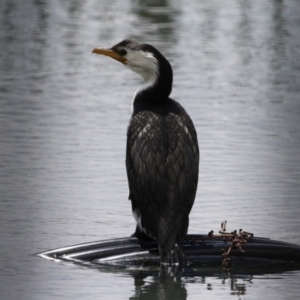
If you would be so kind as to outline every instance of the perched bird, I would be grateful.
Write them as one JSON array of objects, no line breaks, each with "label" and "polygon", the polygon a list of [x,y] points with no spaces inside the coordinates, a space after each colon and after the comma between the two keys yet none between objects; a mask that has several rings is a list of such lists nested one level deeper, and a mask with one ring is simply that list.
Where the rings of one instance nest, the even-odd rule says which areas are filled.
[{"label": "perched bird", "polygon": [[157,240],[159,247],[161,263],[166,264],[177,264],[183,261],[182,241],[187,233],[189,222],[189,214],[194,202],[198,181],[199,153],[196,130],[190,117],[179,103],[169,98],[172,88],[173,74],[171,66],[167,59],[155,48],[148,44],[140,44],[127,39],[108,49],[95,48],[92,53],[106,55],[120,62],[143,77],[144,83],[134,94],[132,114],[128,128],[127,139],[126,164],[129,188],[129,196],[132,206],[132,211],[137,223],[136,232],[132,235],[142,239],[148,237]]}]

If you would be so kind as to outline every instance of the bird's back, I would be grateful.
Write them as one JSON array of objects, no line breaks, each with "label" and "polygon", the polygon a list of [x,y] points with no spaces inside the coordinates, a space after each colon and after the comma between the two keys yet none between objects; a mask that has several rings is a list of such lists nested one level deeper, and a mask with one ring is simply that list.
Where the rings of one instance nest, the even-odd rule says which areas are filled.
[{"label": "bird's back", "polygon": [[161,247],[167,252],[173,247],[175,240],[179,242],[187,232],[188,224],[188,216],[193,205],[197,187],[198,177],[199,154],[196,131],[190,118],[184,109],[175,101],[169,99],[162,104],[148,103],[140,104],[135,110],[128,126],[126,164],[130,193],[129,197],[132,202],[132,209],[141,230],[149,236],[157,239]]}]

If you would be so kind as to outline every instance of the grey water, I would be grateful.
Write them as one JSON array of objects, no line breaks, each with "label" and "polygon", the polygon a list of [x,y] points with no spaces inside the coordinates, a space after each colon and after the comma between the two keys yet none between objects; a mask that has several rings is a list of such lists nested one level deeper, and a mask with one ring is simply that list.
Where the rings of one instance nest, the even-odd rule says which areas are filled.
[{"label": "grey water", "polygon": [[243,275],[219,272],[178,278],[160,277],[155,273],[141,270],[131,273],[125,271],[93,269],[43,260],[33,254],[50,249],[97,240],[127,236],[133,232],[135,225],[130,208],[125,166],[126,129],[130,116],[132,95],[141,83],[141,79],[118,62],[91,53],[94,47],[109,47],[127,38],[152,44],[166,56],[173,66],[174,82],[172,97],[181,103],[191,115],[197,130],[201,153],[199,185],[196,200],[190,216],[190,233],[202,233],[219,229],[221,221],[228,220],[228,230],[242,228],[259,236],[300,244],[300,6],[298,0],[237,0],[219,1],[151,0],[147,1],[93,0],[78,1],[2,0],[0,6],[0,299],[201,299],[214,298],[227,299],[298,299],[300,291],[300,271],[291,271]]}]

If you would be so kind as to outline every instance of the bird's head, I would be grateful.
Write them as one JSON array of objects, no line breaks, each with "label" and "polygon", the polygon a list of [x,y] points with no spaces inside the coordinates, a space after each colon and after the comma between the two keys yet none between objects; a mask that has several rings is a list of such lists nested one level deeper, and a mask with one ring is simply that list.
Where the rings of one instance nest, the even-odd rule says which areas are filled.
[{"label": "bird's head", "polygon": [[143,89],[157,85],[161,86],[160,87],[160,91],[166,90],[167,96],[170,94],[172,87],[172,69],[169,62],[167,60],[159,51],[152,46],[148,44],[140,44],[127,39],[108,49],[102,48],[96,48],[91,52],[98,54],[106,55],[120,62],[132,70],[140,75],[144,79],[145,83]]}]

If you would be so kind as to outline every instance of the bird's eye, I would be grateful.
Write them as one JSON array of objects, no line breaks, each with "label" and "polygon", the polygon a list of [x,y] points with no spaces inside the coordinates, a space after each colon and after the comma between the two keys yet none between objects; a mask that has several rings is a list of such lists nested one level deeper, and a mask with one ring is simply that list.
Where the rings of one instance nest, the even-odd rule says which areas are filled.
[{"label": "bird's eye", "polygon": [[127,51],[125,49],[121,49],[118,51],[121,56],[125,56],[127,53]]}]

